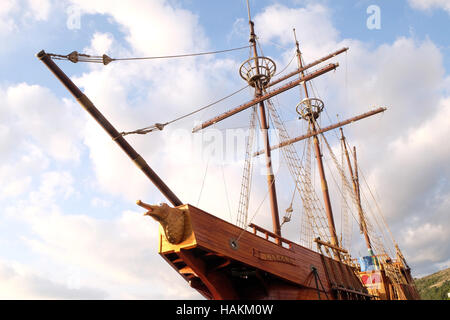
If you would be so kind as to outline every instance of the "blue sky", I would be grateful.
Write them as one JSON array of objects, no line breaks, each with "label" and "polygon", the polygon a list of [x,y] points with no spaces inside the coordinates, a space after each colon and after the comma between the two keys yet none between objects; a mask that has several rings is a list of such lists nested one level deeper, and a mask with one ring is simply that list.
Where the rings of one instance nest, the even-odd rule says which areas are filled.
[{"label": "blue sky", "polygon": [[[0,85],[0,149],[3,155],[0,165],[0,283],[0,298],[196,299],[200,298],[157,254],[157,223],[142,217],[142,211],[133,204],[138,199],[151,203],[166,201],[75,102],[70,95],[34,55],[42,49],[52,53],[66,54],[74,50],[114,57],[150,56],[227,49],[246,45],[248,40],[246,1],[131,1],[126,3],[105,1],[6,0],[0,4]],[[444,143],[450,129],[450,44],[445,31],[450,29],[450,6],[442,0],[356,1],[259,0],[250,2],[257,35],[265,54],[274,58],[280,71],[292,57],[294,43],[291,30],[294,26],[307,62],[348,45],[349,52],[334,59],[341,64],[337,70],[314,82],[320,98],[326,102],[328,116],[350,117],[381,105],[389,106],[387,112],[347,129],[347,136],[359,151],[358,158],[367,179],[377,193],[386,218],[415,275],[424,275],[450,266],[450,248],[445,245],[450,239],[450,201],[449,170],[450,152]],[[245,50],[205,57],[138,62],[114,62],[107,66],[57,62],[121,132],[169,120],[224,96],[244,86],[236,70],[249,54]],[[247,90],[220,104],[150,135],[126,137],[183,200],[228,220],[236,218],[242,162],[205,157],[205,144],[195,145],[195,135],[187,134],[195,124],[251,99],[252,93]],[[280,113],[288,123],[292,134],[305,127],[294,118],[298,92],[293,90],[277,101]],[[247,127],[249,112],[244,112],[213,127],[223,133],[227,128]],[[250,210],[254,211],[265,193],[264,177],[256,174]],[[367,8],[373,5],[380,7],[380,29],[369,29]],[[280,212],[288,206],[292,192],[291,185],[280,183]],[[286,228],[285,234],[297,239],[299,217]],[[270,229],[268,214],[257,214],[254,221]],[[356,232],[352,249],[355,256],[364,252]],[[279,173],[281,182],[287,176],[281,160]],[[330,142],[337,148],[337,140],[330,134]],[[231,207],[223,206],[229,196]],[[339,203],[337,195],[331,199]]]}]

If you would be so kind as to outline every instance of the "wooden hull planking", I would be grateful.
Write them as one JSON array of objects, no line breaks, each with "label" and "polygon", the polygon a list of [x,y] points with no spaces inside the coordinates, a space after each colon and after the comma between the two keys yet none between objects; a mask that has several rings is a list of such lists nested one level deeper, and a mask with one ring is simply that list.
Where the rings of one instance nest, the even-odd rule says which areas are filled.
[{"label": "wooden hull planking", "polygon": [[339,262],[291,242],[282,245],[245,230],[190,205],[185,205],[177,207],[186,211],[185,239],[177,244],[169,243],[160,227],[159,253],[190,285],[208,299],[244,300],[251,299],[277,299],[282,300],[305,299],[372,299],[365,288],[353,267]]}]

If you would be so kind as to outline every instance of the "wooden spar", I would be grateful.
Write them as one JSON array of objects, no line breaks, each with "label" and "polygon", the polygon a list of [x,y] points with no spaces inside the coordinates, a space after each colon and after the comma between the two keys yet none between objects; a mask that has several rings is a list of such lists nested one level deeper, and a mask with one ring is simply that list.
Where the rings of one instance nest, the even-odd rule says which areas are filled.
[{"label": "wooden spar", "polygon": [[300,73],[304,73],[304,71],[323,62],[332,58],[348,50],[348,48],[343,48],[339,50],[328,55],[309,64],[303,67],[300,67],[296,70],[284,76],[274,80],[270,82],[267,86],[267,88],[272,86],[289,78]]},{"label": "wooden spar", "polygon": [[[304,77],[305,74],[304,71],[305,70],[309,68],[308,66],[304,67],[303,64],[301,56],[301,52],[299,47],[299,43],[296,37],[295,28],[293,30],[295,42],[296,44],[296,53],[297,57],[298,69],[301,70],[300,73],[301,77]],[[305,81],[301,83],[305,93],[305,98],[308,98],[309,96],[307,85],[307,82]],[[320,59],[315,62],[319,63],[322,62],[322,59]],[[329,55],[330,58],[335,55],[331,54],[333,55]],[[315,131],[314,129],[313,132]]]},{"label": "wooden spar", "polygon": [[171,203],[175,206],[179,206],[183,204],[178,198],[161,179],[151,168],[146,162],[122,136],[93,104],[89,99],[69,78],[53,61],[43,50],[36,55],[63,84],[89,114],[94,118],[120,147],[144,173]]},{"label": "wooden spar", "polygon": [[354,148],[354,161],[355,169],[353,172],[352,166],[347,148],[346,141],[342,128],[340,128],[341,135],[341,139],[344,147],[344,150],[348,166],[350,172],[350,176],[352,180],[353,189],[356,197],[357,204],[360,221],[360,228],[364,235],[367,248],[372,253],[372,247],[368,233],[365,219],[361,203],[359,185],[357,169],[356,152],[356,148]]},{"label": "wooden spar", "polygon": [[[267,122],[265,108],[263,99],[259,103],[260,122],[261,130],[263,135],[266,158],[267,180],[271,212],[272,218],[273,230],[276,235],[281,236],[281,230],[276,192],[275,177],[273,172],[269,137],[268,132],[269,127]],[[259,76],[260,72],[259,67],[258,54],[256,44],[256,36],[254,30],[254,24],[249,18],[250,32],[250,43],[252,44],[255,61],[256,72],[256,76]],[[262,98],[263,94],[262,86],[257,83],[255,85],[255,100]],[[276,240],[277,244],[281,244],[279,239],[277,237]]]},{"label": "wooden spar", "polygon": [[348,251],[340,247],[336,246],[324,241],[320,240],[320,238],[316,238],[315,240],[314,238],[314,242],[318,243],[319,245],[323,245],[333,249],[340,252],[344,253],[348,253]]},{"label": "wooden spar", "polygon": [[[348,119],[326,127],[320,129],[315,132],[311,132],[307,134],[281,142],[280,144],[275,145],[271,147],[271,150],[277,149],[291,144],[325,132],[344,126],[351,123],[368,117],[385,111],[387,109],[383,107],[379,108],[360,115]],[[253,156],[257,156],[265,152],[261,150],[254,153]]]},{"label": "wooden spar", "polygon": [[292,81],[279,88],[269,92],[246,103],[228,111],[201,124],[194,128],[193,128],[192,132],[196,132],[201,130],[214,124],[231,116],[249,108],[253,106],[271,98],[281,93],[297,86],[303,82],[313,79],[323,74],[336,69],[340,65],[336,63],[337,64],[330,64],[320,69],[297,80]]}]

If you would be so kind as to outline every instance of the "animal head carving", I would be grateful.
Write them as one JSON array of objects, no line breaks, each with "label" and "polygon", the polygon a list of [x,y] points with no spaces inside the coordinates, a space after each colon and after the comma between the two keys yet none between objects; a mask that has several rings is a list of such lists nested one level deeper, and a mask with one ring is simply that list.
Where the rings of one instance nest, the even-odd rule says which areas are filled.
[{"label": "animal head carving", "polygon": [[165,203],[160,204],[159,206],[146,204],[139,200],[137,203],[139,206],[143,207],[148,210],[144,215],[146,216],[150,216],[154,219],[160,223],[163,228],[166,237],[169,242],[173,244],[177,244],[181,242],[184,237],[185,223],[185,212],[180,209],[171,207]]},{"label": "animal head carving", "polygon": [[155,205],[147,205],[146,208],[148,211],[143,215],[145,216],[149,216],[153,218],[157,221],[159,222],[163,221],[168,218],[167,217],[169,213],[168,207],[169,209],[170,207],[165,203],[161,203],[159,206]]}]

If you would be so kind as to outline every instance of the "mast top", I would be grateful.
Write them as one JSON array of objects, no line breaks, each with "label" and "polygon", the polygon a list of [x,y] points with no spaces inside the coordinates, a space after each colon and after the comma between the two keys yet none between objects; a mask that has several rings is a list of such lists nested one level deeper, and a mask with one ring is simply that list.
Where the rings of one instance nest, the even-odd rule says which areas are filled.
[{"label": "mast top", "polygon": [[261,89],[267,86],[275,73],[276,69],[276,65],[274,61],[268,57],[260,56],[256,56],[248,59],[241,64],[239,71],[240,75],[250,86]]},{"label": "mast top", "polygon": [[240,76],[252,87],[256,89],[259,92],[258,95],[261,95],[262,91],[269,83],[276,70],[276,66],[275,62],[271,59],[263,56],[259,56],[257,48],[256,40],[256,36],[254,28],[254,24],[251,20],[249,1],[247,0],[247,5],[248,17],[250,29],[250,37],[249,39],[250,45],[253,49],[253,56],[248,59],[242,63],[239,69]]},{"label": "mast top", "polygon": [[311,98],[307,97],[299,102],[296,107],[296,111],[301,116],[299,117],[307,121],[312,121],[312,119],[316,120],[317,119],[324,108],[324,103],[321,99],[315,98]]},{"label": "mast top", "polygon": [[248,18],[250,24],[251,22],[251,18],[250,9],[249,0],[246,1],[247,6]]}]

